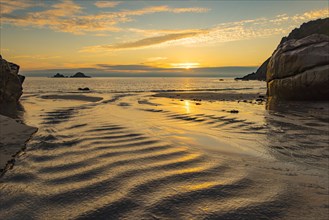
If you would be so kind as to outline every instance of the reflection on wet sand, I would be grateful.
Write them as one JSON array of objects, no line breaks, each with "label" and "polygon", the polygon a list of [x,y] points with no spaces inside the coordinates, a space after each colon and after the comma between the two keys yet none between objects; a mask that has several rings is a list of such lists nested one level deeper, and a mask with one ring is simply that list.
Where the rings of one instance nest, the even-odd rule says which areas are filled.
[{"label": "reflection on wet sand", "polygon": [[[219,102],[202,101],[202,105],[195,105],[197,101],[151,97],[152,94],[136,94],[103,96],[101,101],[89,102],[41,99],[43,97],[31,97],[24,103],[34,110],[34,114],[26,114],[25,119],[33,124],[38,124],[39,131],[29,143],[26,154],[20,157],[14,168],[1,179],[0,192],[0,219],[27,217],[35,219],[91,219],[132,219],[260,219],[264,218],[277,219],[306,219],[313,215],[324,219],[329,209],[326,205],[327,181],[326,174],[321,169],[305,167],[303,163],[296,163],[282,155],[289,155],[293,150],[285,148],[280,151],[274,147],[289,142],[291,147],[303,143],[304,147],[313,145],[305,142],[310,132],[317,133],[317,126],[308,123],[319,123],[316,118],[306,119],[301,115],[281,113],[274,111],[267,112],[264,105],[233,101]],[[302,118],[304,124],[308,129],[299,129],[299,122]],[[320,132],[314,139],[325,138]],[[236,109],[239,113],[232,114],[231,109]],[[310,147],[308,152],[317,149]],[[317,160],[326,160],[317,156]],[[328,143],[320,140],[321,144]]]},{"label": "reflection on wet sand", "polygon": [[329,133],[329,126],[328,128],[329,116],[327,110],[329,106],[327,102],[303,102],[281,101],[273,99],[269,99],[267,103],[268,114],[265,118],[269,126],[268,134],[269,144],[269,149],[279,157],[285,156],[296,162],[312,165],[316,165],[320,168],[327,169],[328,161],[325,159],[329,157],[329,148],[328,150],[329,141],[328,137]]}]

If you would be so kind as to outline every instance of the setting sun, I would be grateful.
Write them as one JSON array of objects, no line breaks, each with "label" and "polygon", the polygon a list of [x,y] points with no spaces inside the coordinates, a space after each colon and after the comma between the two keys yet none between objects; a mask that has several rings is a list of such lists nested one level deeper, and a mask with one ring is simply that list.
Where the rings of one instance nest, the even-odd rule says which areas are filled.
[{"label": "setting sun", "polygon": [[187,69],[196,68],[200,66],[200,64],[195,62],[194,63],[190,62],[185,62],[187,63],[179,63],[171,64],[172,67],[176,68]]}]

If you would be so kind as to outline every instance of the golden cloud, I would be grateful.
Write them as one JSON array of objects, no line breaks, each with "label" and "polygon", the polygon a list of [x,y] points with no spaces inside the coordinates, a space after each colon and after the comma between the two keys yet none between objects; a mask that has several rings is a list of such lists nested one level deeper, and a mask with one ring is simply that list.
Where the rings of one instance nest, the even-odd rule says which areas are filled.
[{"label": "golden cloud", "polygon": [[[96,14],[86,15],[82,7],[78,4],[71,0],[62,0],[61,2],[51,5],[50,9],[42,10],[44,11],[29,12],[19,16],[7,15],[15,10],[31,7],[29,4],[8,3],[4,4],[4,8],[5,12],[1,18],[2,23],[10,24],[14,26],[36,27],[41,28],[49,28],[55,31],[63,32],[67,32],[75,34],[84,34],[88,32],[118,31],[122,29],[116,26],[120,23],[132,21],[132,17],[162,12],[177,13],[200,13],[208,11],[210,9],[202,8],[172,8],[166,5],[162,6],[145,7],[145,8],[133,10],[125,10],[114,12],[100,12]],[[100,1],[95,3],[99,6],[103,7],[117,4],[113,2]]]},{"label": "golden cloud", "polygon": [[98,1],[94,3],[95,6],[99,8],[107,8],[111,7],[109,8],[115,7],[121,3],[122,2],[110,1]]},{"label": "golden cloud", "polygon": [[[147,37],[134,41],[121,43],[110,45],[96,45],[82,48],[79,52],[98,52],[122,50],[135,49],[139,49],[147,47],[172,46],[182,45],[191,46],[207,45],[214,43],[226,42],[244,40],[267,37],[275,35],[284,35],[290,32],[292,27],[297,27],[303,22],[309,21],[310,19],[314,19],[326,17],[328,15],[327,8],[318,10],[306,12],[300,15],[289,16],[285,14],[279,15],[272,18],[259,18],[250,20],[243,20],[234,22],[222,23],[212,28],[204,29],[178,30],[147,30],[132,28],[127,30]],[[164,10],[161,6],[158,10]]]},{"label": "golden cloud", "polygon": [[154,45],[158,45],[164,43],[178,40],[191,37],[202,34],[208,32],[203,30],[197,30],[199,31],[190,32],[178,33],[168,34],[160,36],[146,38],[135,41],[125,43],[121,43],[112,45],[101,45],[86,47],[79,51],[82,52],[90,52],[107,51],[118,50],[131,49],[135,49],[153,46]]}]

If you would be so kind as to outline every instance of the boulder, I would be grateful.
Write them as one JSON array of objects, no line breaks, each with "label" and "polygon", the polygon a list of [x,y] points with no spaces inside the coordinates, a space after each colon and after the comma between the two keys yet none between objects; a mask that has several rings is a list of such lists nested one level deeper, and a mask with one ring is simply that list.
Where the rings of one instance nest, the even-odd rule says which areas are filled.
[{"label": "boulder", "polygon": [[[307,22],[308,23],[304,23],[298,28],[296,28],[290,32],[288,36],[282,38],[280,44],[278,45],[281,45],[286,42],[290,40],[296,40],[304,38],[309,36],[313,34],[321,34],[329,36],[329,18],[325,18],[323,19],[319,19]],[[243,77],[239,78],[234,78],[237,80],[264,80],[265,82],[266,78],[267,66],[271,57],[270,57],[258,68],[256,72],[251,73]]]},{"label": "boulder", "polygon": [[0,56],[0,103],[2,103],[7,102],[5,103],[17,102],[21,96],[23,91],[22,84],[24,81],[25,77],[21,75],[18,74],[19,70],[19,66],[16,64],[9,62],[8,62]]},{"label": "boulder", "polygon": [[79,91],[89,91],[91,90],[87,87],[83,88],[78,88]]},{"label": "boulder", "polygon": [[269,62],[267,69],[267,86],[268,96],[286,100],[329,100],[329,36],[321,34],[313,34],[298,40],[294,39],[286,41],[278,46],[278,47],[274,52]]}]

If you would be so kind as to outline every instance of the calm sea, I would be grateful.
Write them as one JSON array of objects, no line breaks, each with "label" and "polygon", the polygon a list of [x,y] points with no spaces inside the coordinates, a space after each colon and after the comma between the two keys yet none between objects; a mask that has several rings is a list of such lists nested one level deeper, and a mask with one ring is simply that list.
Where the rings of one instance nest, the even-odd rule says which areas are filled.
[{"label": "calm sea", "polygon": [[36,77],[27,77],[24,83],[24,93],[45,92],[75,92],[79,88],[89,87],[94,92],[104,93],[113,92],[134,92],[167,91],[211,91],[232,90],[236,90],[249,92],[256,91],[264,92],[266,89],[266,83],[261,81],[236,81],[232,78],[218,79],[220,78],[146,78],[142,77],[130,78],[114,78],[110,77],[84,78],[58,78]]}]

